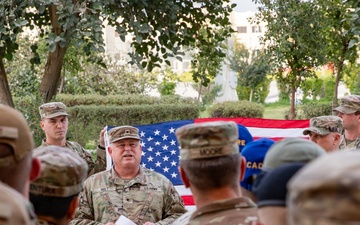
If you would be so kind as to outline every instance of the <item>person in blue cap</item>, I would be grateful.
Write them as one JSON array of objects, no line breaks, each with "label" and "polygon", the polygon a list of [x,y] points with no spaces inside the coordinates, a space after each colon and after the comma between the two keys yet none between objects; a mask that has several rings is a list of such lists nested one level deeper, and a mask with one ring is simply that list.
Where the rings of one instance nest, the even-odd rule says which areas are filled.
[{"label": "person in blue cap", "polygon": [[251,134],[248,129],[244,126],[240,124],[237,124],[238,128],[238,140],[237,142],[239,146],[239,151],[242,152],[242,151],[246,145],[253,141],[253,138]]},{"label": "person in blue cap", "polygon": [[246,196],[250,198],[255,201],[255,197],[252,190],[253,183],[256,175],[260,174],[263,171],[261,170],[263,163],[263,161],[268,150],[276,141],[266,138],[261,138],[247,144],[243,149],[241,153],[244,158],[245,156],[246,162],[246,168],[243,181],[241,181],[242,193]]}]

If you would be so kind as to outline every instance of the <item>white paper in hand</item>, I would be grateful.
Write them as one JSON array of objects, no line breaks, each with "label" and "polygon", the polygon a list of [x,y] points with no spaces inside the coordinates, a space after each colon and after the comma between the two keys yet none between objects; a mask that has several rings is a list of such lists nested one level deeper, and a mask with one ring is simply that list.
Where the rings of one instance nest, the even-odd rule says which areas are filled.
[{"label": "white paper in hand", "polygon": [[136,225],[135,223],[126,217],[124,216],[122,214],[116,222],[115,225]]}]

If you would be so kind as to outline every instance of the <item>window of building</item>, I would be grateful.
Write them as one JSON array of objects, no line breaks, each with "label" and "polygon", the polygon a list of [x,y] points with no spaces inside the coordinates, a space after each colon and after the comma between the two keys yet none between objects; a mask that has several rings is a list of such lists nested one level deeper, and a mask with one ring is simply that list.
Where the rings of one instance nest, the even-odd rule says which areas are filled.
[{"label": "window of building", "polygon": [[245,26],[240,26],[238,27],[237,28],[237,32],[240,33],[247,33],[247,27]]},{"label": "window of building", "polygon": [[252,26],[252,33],[261,33],[261,26]]}]

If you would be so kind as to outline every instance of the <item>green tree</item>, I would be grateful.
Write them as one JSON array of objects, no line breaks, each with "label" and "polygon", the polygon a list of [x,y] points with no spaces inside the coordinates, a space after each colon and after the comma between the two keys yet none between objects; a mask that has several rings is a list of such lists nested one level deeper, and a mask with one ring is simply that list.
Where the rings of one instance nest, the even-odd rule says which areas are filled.
[{"label": "green tree", "polygon": [[324,64],[324,54],[321,50],[325,48],[323,38],[320,31],[322,16],[317,7],[312,1],[292,0],[255,0],[256,3],[260,5],[259,11],[253,21],[259,23],[262,21],[266,22],[266,31],[261,41],[265,46],[265,51],[268,56],[271,70],[276,76],[279,81],[289,86],[291,93],[290,119],[295,119],[295,94],[302,81],[307,78],[315,76],[313,68]]},{"label": "green tree", "polygon": [[[11,54],[17,49],[16,37],[25,25],[32,30],[36,29],[41,37],[45,37],[49,50],[39,90],[45,102],[50,101],[55,94],[60,80],[64,57],[70,43],[84,51],[88,57],[94,52],[104,52],[104,46],[103,33],[104,21],[115,27],[120,38],[124,41],[127,35],[132,35],[131,44],[133,52],[129,53],[131,59],[130,63],[135,64],[142,68],[146,68],[150,71],[163,63],[170,64],[168,57],[180,57],[182,46],[188,46],[196,42],[209,48],[200,48],[197,54],[201,57],[211,54],[211,49],[215,47],[217,42],[229,36],[232,30],[229,15],[235,5],[229,5],[230,0],[217,0],[211,1],[205,0],[183,1],[144,0],[130,1],[98,0],[86,1],[64,0],[14,0],[3,0],[0,6],[1,29],[0,44],[0,62],[4,56],[11,60]],[[7,83],[5,71],[2,62],[0,64],[1,87],[0,92],[1,101],[12,105],[11,95]],[[202,26],[205,30],[206,36],[198,32]],[[101,58],[91,57],[94,62],[101,62]],[[223,32],[220,37],[217,32],[221,27]],[[206,83],[207,79],[199,79]]]},{"label": "green tree", "polygon": [[[258,51],[254,50],[252,51],[248,49],[244,45],[240,43],[236,43],[232,52],[229,56],[230,68],[236,72],[238,77],[238,86],[242,86],[250,88],[249,101],[252,102],[254,91],[261,91],[261,88],[257,88],[261,83],[265,82],[267,73],[269,68],[267,61],[262,51]],[[256,95],[261,95],[260,93],[256,93]]]},{"label": "green tree", "polygon": [[4,0],[0,2],[0,102],[9,105],[13,107],[14,105],[11,95],[6,72],[4,64],[4,59],[11,60],[13,59],[13,53],[18,49],[18,45],[16,42],[19,33],[22,32],[22,29],[28,22],[25,17],[26,8],[28,7],[29,1],[27,0],[22,1],[22,0],[13,1],[11,0]]},{"label": "green tree", "polygon": [[351,31],[354,32],[354,39],[352,39],[349,45],[349,46],[353,46],[353,45],[357,46],[358,50],[360,50],[360,6],[360,2],[357,0],[345,0],[344,3],[347,4],[348,4],[349,8],[348,9],[348,13],[346,14],[344,19],[348,21],[349,22]]},{"label": "green tree", "polygon": [[325,35],[326,39],[326,44],[325,53],[329,64],[334,65],[332,71],[335,78],[335,83],[332,106],[337,108],[338,104],[338,89],[339,83],[343,77],[343,71],[346,61],[352,64],[355,62],[358,57],[357,48],[353,41],[356,37],[356,33],[351,28],[351,22],[345,19],[350,10],[354,5],[349,3],[345,4],[342,0],[318,0],[318,4],[323,12],[324,16],[323,22],[324,26],[323,31]]}]

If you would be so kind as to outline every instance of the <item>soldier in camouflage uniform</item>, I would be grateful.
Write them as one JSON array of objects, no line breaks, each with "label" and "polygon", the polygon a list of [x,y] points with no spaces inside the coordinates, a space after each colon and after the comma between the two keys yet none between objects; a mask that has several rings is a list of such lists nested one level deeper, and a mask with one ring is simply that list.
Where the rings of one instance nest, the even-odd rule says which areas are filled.
[{"label": "soldier in camouflage uniform", "polygon": [[338,113],[338,115],[343,121],[343,126],[344,132],[339,148],[347,150],[356,149],[360,148],[360,95],[349,95],[342,98],[339,106],[333,109],[333,111]]},{"label": "soldier in camouflage uniform", "polygon": [[88,166],[88,176],[106,169],[106,154],[104,140],[104,133],[106,129],[101,130],[100,135],[100,142],[96,150],[97,158],[95,162],[92,159],[91,154],[84,149],[79,143],[66,140],[66,136],[68,128],[68,117],[69,115],[66,111],[66,107],[63,103],[59,102],[49,102],[51,103],[46,103],[40,106],[39,110],[41,118],[40,126],[45,133],[46,138],[43,141],[41,146],[55,145],[68,148],[77,153],[87,162]]},{"label": "soldier in camouflage uniform", "polygon": [[340,151],[334,153],[328,154],[318,158],[306,166],[295,175],[288,185],[288,211],[289,225],[360,225],[360,160],[359,162],[360,154],[358,151]]},{"label": "soldier in camouflage uniform", "polygon": [[28,204],[22,195],[6,185],[0,182],[0,225],[28,225],[32,224],[26,205]]},{"label": "soldier in camouflage uniform", "polygon": [[70,149],[52,145],[52,146],[39,147],[33,154],[41,161],[41,169],[40,176],[31,182],[30,187],[30,200],[33,204],[38,218],[37,225],[67,225],[72,218],[78,205],[78,196],[82,189],[83,183],[87,176],[88,167],[85,161],[77,154],[70,150]]},{"label": "soldier in camouflage uniform", "polygon": [[342,129],[342,119],[336,116],[321,116],[319,117],[315,117],[310,119],[310,127],[305,129],[303,132],[304,135],[309,135],[310,140],[316,143],[320,146],[327,152],[338,151],[341,139]]},{"label": "soldier in camouflage uniform", "polygon": [[[27,211],[28,216],[27,220],[31,224],[35,224],[36,218],[32,206],[28,200],[29,182],[38,176],[40,169],[40,164],[38,159],[32,156],[32,151],[34,148],[34,143],[32,135],[28,125],[23,115],[18,111],[10,107],[0,104],[0,181],[12,188],[23,196],[23,200],[17,200],[15,196],[13,204],[16,204],[22,201]],[[10,219],[9,216],[16,212],[12,212],[12,203],[10,203],[5,205],[5,207],[0,208],[0,221],[2,216],[6,220]],[[1,192],[2,199],[5,201],[1,201],[3,206],[6,201],[11,200],[12,197],[6,198]],[[20,206],[13,208],[20,210]],[[11,192],[9,195],[14,196]],[[24,224],[29,224],[28,222]]]},{"label": "soldier in camouflage uniform", "polygon": [[84,182],[84,191],[80,194],[79,207],[75,215],[75,219],[71,223],[72,225],[77,224],[114,224],[120,216],[124,216],[131,220],[136,224],[141,225],[149,225],[153,224],[164,225],[172,224],[173,221],[181,215],[186,212],[182,199],[170,181],[165,176],[140,166],[142,151],[140,141],[139,130],[131,126],[122,126],[113,128],[108,132],[109,144],[108,150],[114,164],[110,170],[98,173],[90,177]]},{"label": "soldier in camouflage uniform", "polygon": [[245,170],[245,160],[239,153],[239,147],[237,144],[238,131],[236,122],[206,122],[205,123],[191,124],[181,127],[176,130],[176,135],[181,147],[180,154],[180,166],[179,170],[185,187],[190,188],[192,192],[197,209],[193,212],[189,212],[182,217],[175,221],[174,225],[183,225],[187,224],[192,225],[216,225],[253,224],[258,220],[256,204],[248,198],[242,196],[240,189],[240,178],[243,178]]}]

